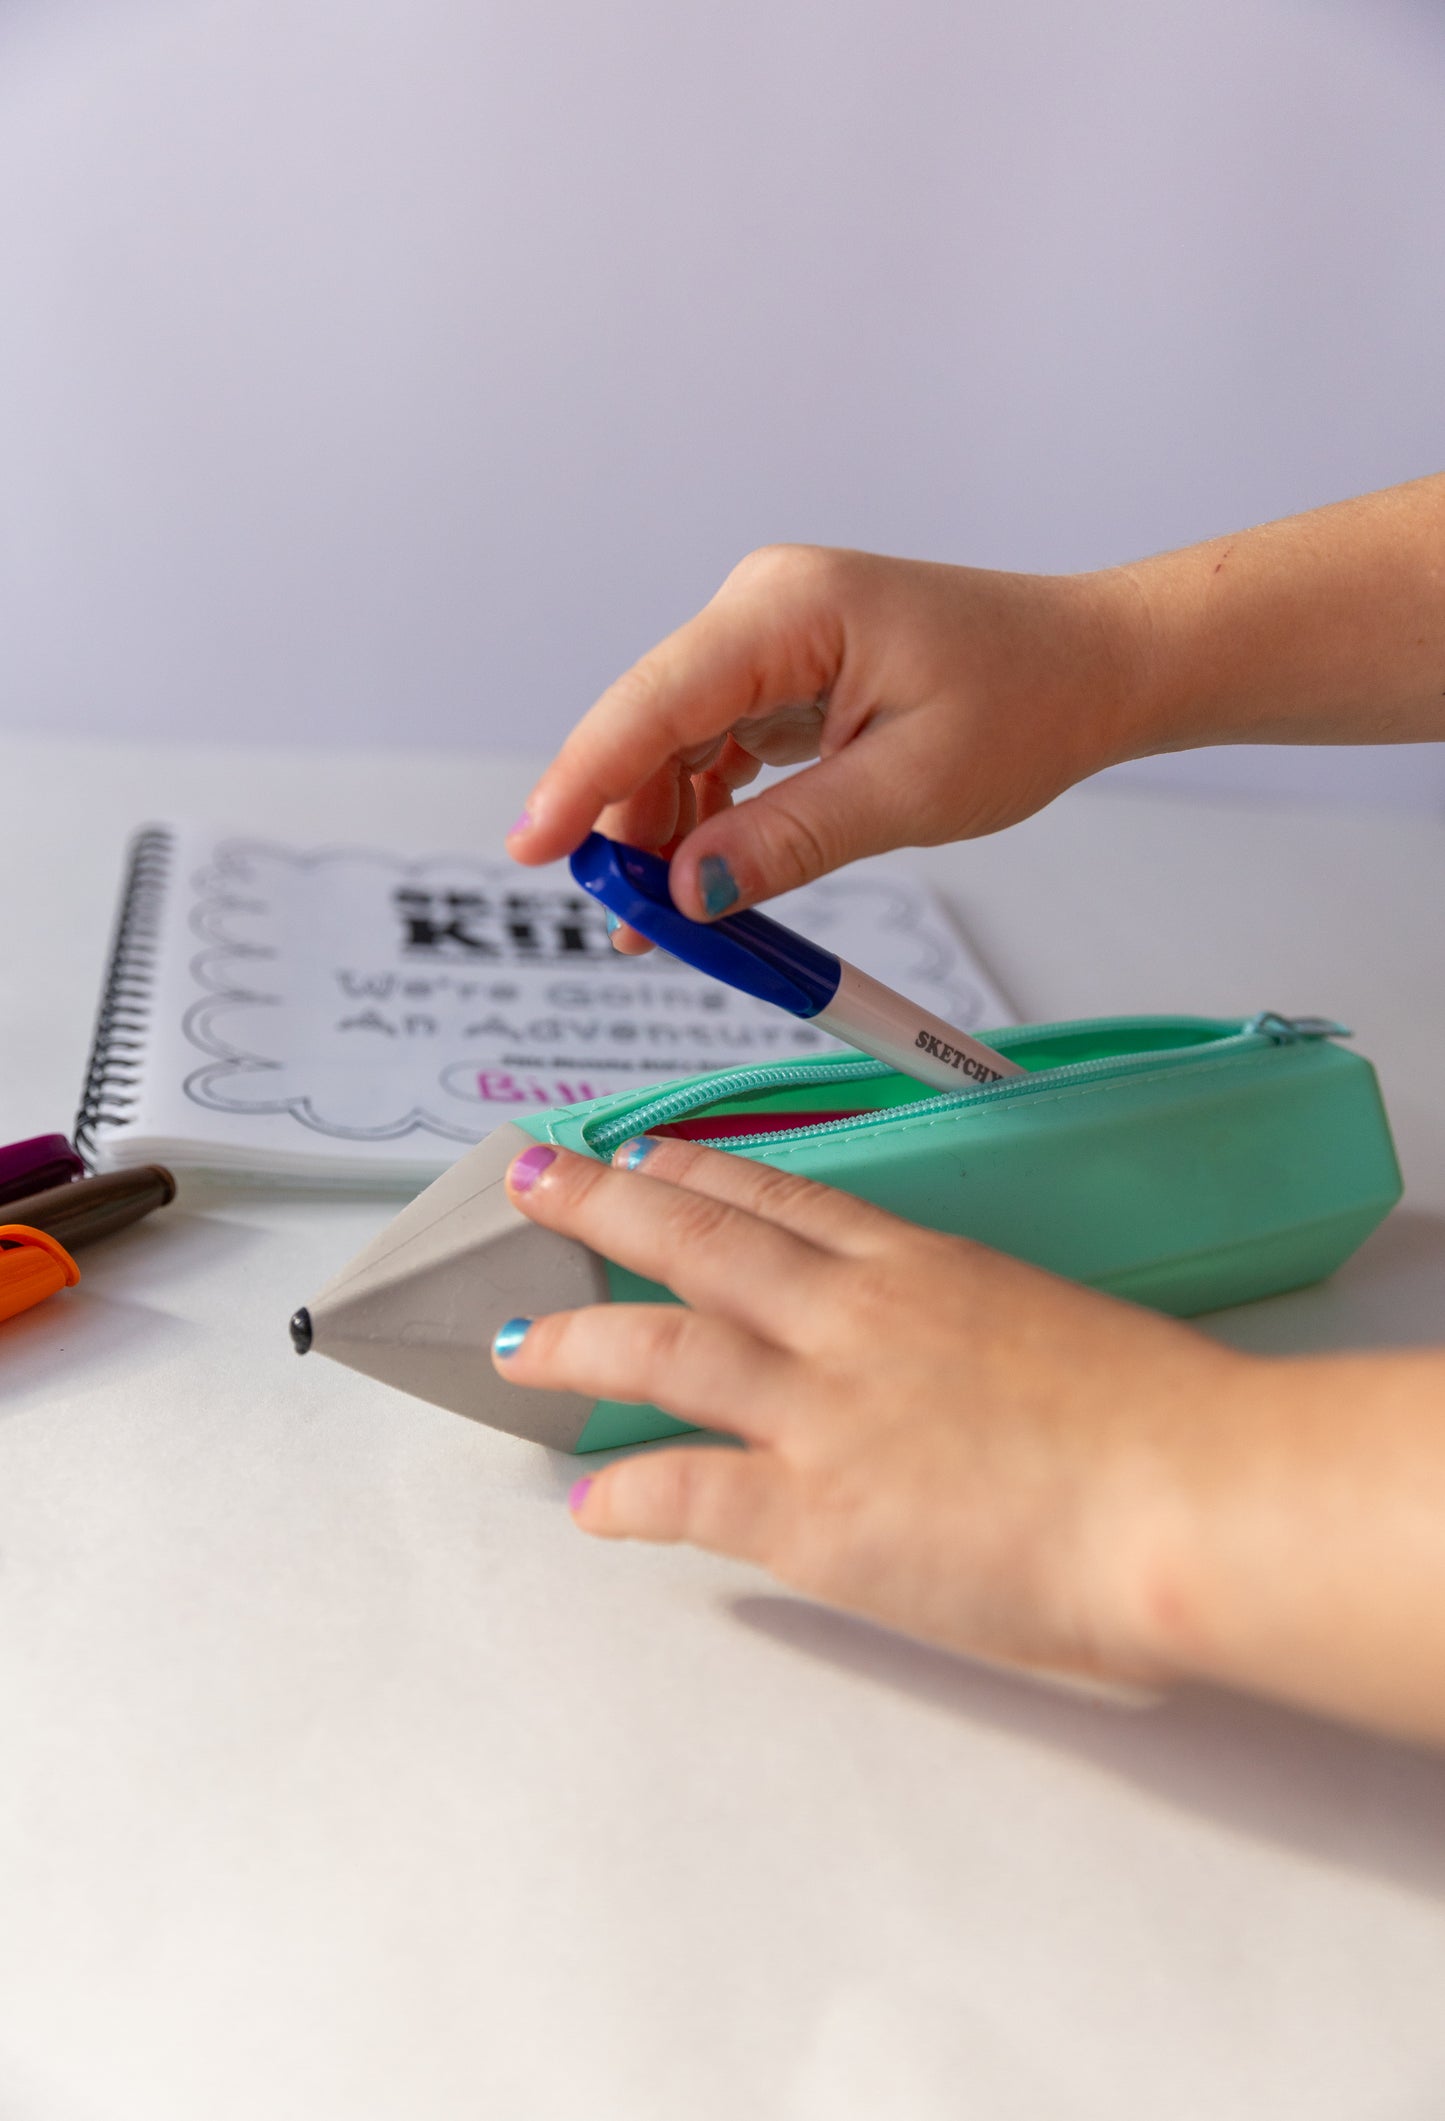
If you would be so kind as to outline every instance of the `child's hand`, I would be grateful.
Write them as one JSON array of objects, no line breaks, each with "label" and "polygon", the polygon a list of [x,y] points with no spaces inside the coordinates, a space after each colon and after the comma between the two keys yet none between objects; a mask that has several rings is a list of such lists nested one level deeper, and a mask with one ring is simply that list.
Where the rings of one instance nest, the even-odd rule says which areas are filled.
[{"label": "child's hand", "polygon": [[[706,608],[621,677],[581,721],[540,781],[507,844],[521,862],[548,862],[572,850],[592,826],[651,849],[676,850],[671,889],[682,911],[703,918],[785,891],[861,855],[982,834],[1030,815],[1074,782],[1117,760],[1219,742],[1421,741],[1445,736],[1440,579],[1445,543],[1445,473],[1404,487],[1101,573],[1064,577],[1018,575],[806,547],[766,548],[743,561]],[[730,797],[765,764],[812,760],[821,762],[733,810]]]},{"label": "child's hand", "polygon": [[747,1448],[681,1445],[613,1463],[593,1477],[575,1508],[591,1533],[697,1544],[758,1563],[800,1590],[955,1649],[1082,1673],[1153,1679],[1170,1669],[1152,1611],[1175,1592],[1173,1542],[1203,1439],[1227,1436],[1230,1395],[1260,1366],[1158,1316],[1080,1289],[980,1246],[921,1230],[839,1192],[745,1159],[671,1140],[648,1144],[640,1170],[605,1166],[559,1150],[540,1173],[532,1150],[512,1194],[526,1215],[675,1290],[687,1306],[615,1304],[537,1318],[497,1368],[511,1381],[658,1405],[681,1418],[741,1435]]},{"label": "child's hand", "polygon": [[[787,891],[863,854],[981,834],[1030,815],[1075,781],[1130,753],[1138,595],[1122,576],[1030,577],[803,547],[753,553],[705,609],[620,678],[582,720],[539,783],[507,844],[518,860],[537,864],[567,854],[593,826],[648,849],[678,850],[671,885],[679,906],[694,917],[712,916]],[[821,761],[734,810],[731,796],[760,766]]]}]

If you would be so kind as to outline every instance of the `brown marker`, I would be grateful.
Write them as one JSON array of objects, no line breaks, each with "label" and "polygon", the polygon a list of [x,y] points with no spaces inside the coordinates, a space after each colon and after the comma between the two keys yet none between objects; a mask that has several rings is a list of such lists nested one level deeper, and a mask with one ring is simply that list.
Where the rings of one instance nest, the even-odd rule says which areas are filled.
[{"label": "brown marker", "polygon": [[152,1165],[96,1176],[76,1179],[6,1205],[5,1215],[14,1222],[44,1232],[69,1250],[111,1235],[175,1198],[176,1185],[172,1174],[162,1166]]}]

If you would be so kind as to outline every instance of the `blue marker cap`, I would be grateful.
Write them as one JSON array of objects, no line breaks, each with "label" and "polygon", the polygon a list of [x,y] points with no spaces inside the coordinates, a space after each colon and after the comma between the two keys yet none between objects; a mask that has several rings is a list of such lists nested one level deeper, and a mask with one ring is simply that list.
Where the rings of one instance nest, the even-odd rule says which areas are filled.
[{"label": "blue marker cap", "polygon": [[680,960],[741,991],[807,1019],[828,1008],[840,984],[841,964],[837,957],[755,910],[745,910],[710,923],[691,920],[677,909],[670,895],[667,863],[658,856],[591,832],[570,858],[573,879],[626,924]]}]

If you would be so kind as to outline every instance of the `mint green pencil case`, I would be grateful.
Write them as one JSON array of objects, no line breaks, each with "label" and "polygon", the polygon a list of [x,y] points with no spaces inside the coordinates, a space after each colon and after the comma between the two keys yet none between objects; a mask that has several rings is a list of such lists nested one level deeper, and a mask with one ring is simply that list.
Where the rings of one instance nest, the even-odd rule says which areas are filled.
[{"label": "mint green pencil case", "polygon": [[507,1166],[532,1141],[550,1141],[601,1160],[640,1132],[675,1132],[837,1187],[921,1225],[968,1237],[1100,1290],[1183,1317],[1317,1282],[1345,1260],[1401,1196],[1401,1179],[1373,1068],[1340,1044],[1341,1026],[1267,1013],[1244,1020],[1141,1016],[1011,1028],[986,1035],[1025,1075],[941,1095],[856,1052],[720,1071],[531,1115],[502,1125],[414,1200],[292,1322],[292,1341],[473,1419],[564,1450],[593,1451],[683,1432],[663,1409],[513,1385],[490,1360],[491,1339],[506,1319],[604,1302],[667,1300],[669,1292],[522,1216],[504,1188]]},{"label": "mint green pencil case", "polygon": [[[1401,1176],[1373,1067],[1340,1044],[1342,1026],[1266,1013],[1243,1020],[1140,1016],[1024,1026],[982,1034],[1029,1073],[986,1087],[935,1095],[883,1065],[852,1053],[728,1070],[533,1115],[515,1124],[529,1136],[604,1159],[636,1133],[670,1129],[840,1188],[918,1224],[969,1237],[1089,1286],[1182,1317],[1309,1285],[1338,1268],[1401,1197]],[[685,1427],[656,1408],[602,1401],[588,1408],[573,1448],[590,1451],[679,1432]],[[611,1300],[655,1302],[669,1293],[608,1262],[600,1262]],[[770,1130],[735,1134],[738,1121]]]}]

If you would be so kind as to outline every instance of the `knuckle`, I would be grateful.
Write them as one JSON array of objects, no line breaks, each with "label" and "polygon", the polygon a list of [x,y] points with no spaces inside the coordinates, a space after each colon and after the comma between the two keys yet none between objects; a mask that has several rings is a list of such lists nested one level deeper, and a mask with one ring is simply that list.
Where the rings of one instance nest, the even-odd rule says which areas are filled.
[{"label": "knuckle", "polygon": [[680,1449],[655,1455],[652,1462],[656,1470],[661,1508],[668,1522],[681,1538],[692,1538],[706,1525],[708,1510],[708,1463],[704,1454],[696,1450]]},{"label": "knuckle", "polygon": [[591,1201],[602,1183],[607,1167],[594,1158],[570,1154],[559,1156],[548,1174],[569,1205],[580,1206]]},{"label": "knuckle", "polygon": [[541,1316],[535,1322],[524,1343],[534,1368],[545,1366],[548,1373],[558,1379],[584,1383],[594,1378],[600,1365],[606,1363],[611,1306],[594,1304]]},{"label": "knuckle", "polygon": [[704,1194],[681,1191],[667,1206],[667,1238],[680,1255],[715,1241],[727,1227],[732,1213],[727,1204]]},{"label": "knuckle", "polygon": [[[609,733],[618,726],[630,732],[645,731],[658,747],[660,767],[670,752],[680,768],[690,752],[706,752],[721,748],[724,733],[713,726],[711,700],[686,680],[690,664],[683,634],[657,646],[614,681],[605,697]],[[632,792],[621,787],[615,791],[615,799]]]},{"label": "knuckle", "polygon": [[754,1195],[755,1204],[766,1214],[796,1206],[812,1195],[821,1193],[826,1190],[809,1179],[767,1163],[759,1163],[755,1166]]},{"label": "knuckle", "polygon": [[654,1401],[659,1396],[657,1387],[676,1377],[680,1365],[685,1360],[692,1315],[681,1306],[669,1308],[660,1304],[644,1318],[637,1321],[635,1355],[640,1382]]},{"label": "knuckle", "polygon": [[911,1300],[916,1298],[916,1279],[875,1258],[843,1263],[842,1299],[837,1315],[850,1342],[871,1346],[888,1345],[897,1336],[900,1318],[908,1316]]},{"label": "knuckle", "polygon": [[658,719],[662,712],[664,692],[661,674],[652,655],[643,657],[614,681],[604,697],[604,703],[611,717],[627,721],[649,722]]},{"label": "knuckle", "polygon": [[772,593],[808,594],[821,589],[832,577],[834,556],[828,549],[804,544],[775,543],[763,546],[748,553],[730,573],[724,586],[729,589],[766,590]]},{"label": "knuckle", "polygon": [[576,1313],[541,1314],[534,1319],[516,1356],[512,1358],[508,1368],[514,1369],[523,1364],[528,1374],[540,1378],[566,1366],[576,1353]]},{"label": "knuckle", "polygon": [[782,545],[766,545],[749,551],[730,571],[722,585],[725,590],[757,587],[769,580],[774,571],[790,548]]},{"label": "knuckle", "polygon": [[754,822],[766,832],[768,853],[766,867],[772,890],[787,890],[809,882],[837,866],[842,856],[821,823],[791,805],[785,795],[775,791],[766,811],[766,823],[761,817]]}]

